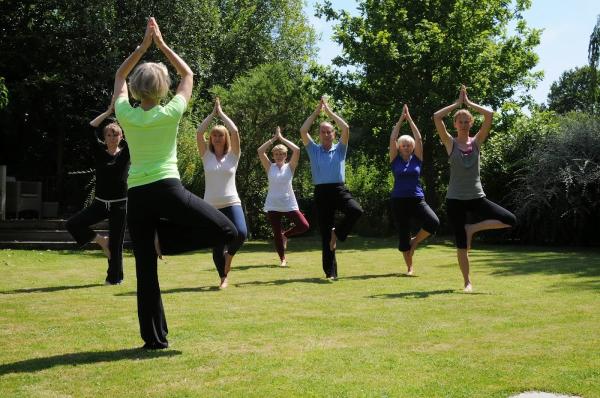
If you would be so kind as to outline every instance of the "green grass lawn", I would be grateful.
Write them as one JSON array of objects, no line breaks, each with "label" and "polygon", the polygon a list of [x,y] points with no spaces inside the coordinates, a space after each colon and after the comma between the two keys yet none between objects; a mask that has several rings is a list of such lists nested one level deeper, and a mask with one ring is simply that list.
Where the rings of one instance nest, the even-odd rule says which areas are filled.
[{"label": "green grass lawn", "polygon": [[248,242],[236,256],[228,290],[216,291],[218,277],[208,252],[166,258],[159,266],[162,295],[169,326],[170,349],[156,352],[141,351],[136,309],[134,260],[130,252],[125,259],[125,282],[119,286],[103,286],[107,261],[97,252],[0,250],[0,397],[188,397],[192,396],[287,397],[506,397],[522,391],[535,390],[600,398],[600,252],[589,250],[477,245],[471,253],[474,294],[464,294],[454,248],[442,242],[418,248],[415,258],[416,277],[404,277],[405,267],[392,239],[366,239],[353,237],[338,246],[339,280],[331,283],[323,278],[317,240],[311,237],[290,240],[289,269],[279,269],[277,256],[269,242]]}]

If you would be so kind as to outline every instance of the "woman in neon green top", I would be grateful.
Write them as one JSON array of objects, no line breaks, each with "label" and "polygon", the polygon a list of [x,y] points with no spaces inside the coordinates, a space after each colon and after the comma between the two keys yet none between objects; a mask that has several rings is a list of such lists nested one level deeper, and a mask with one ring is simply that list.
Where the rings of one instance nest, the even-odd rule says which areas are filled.
[{"label": "woman in neon green top", "polygon": [[[176,141],[179,122],[191,96],[193,84],[193,73],[189,67],[165,42],[154,18],[149,18],[142,44],[127,58],[116,72],[114,90],[116,117],[127,135],[131,157],[131,165],[128,181],[128,211],[127,218],[136,264],[138,314],[141,336],[147,349],[160,349],[168,347],[167,335],[168,330],[160,293],[157,271],[157,258],[160,253],[173,254],[226,244],[237,237],[235,226],[221,213],[203,200],[186,190],[181,184],[177,167]],[[141,102],[139,107],[132,107],[129,102],[126,78],[153,42],[160,49],[181,77],[175,96],[163,107],[160,102],[168,93],[170,81],[166,66],[160,63],[143,63],[133,71],[129,84],[133,97]]]}]

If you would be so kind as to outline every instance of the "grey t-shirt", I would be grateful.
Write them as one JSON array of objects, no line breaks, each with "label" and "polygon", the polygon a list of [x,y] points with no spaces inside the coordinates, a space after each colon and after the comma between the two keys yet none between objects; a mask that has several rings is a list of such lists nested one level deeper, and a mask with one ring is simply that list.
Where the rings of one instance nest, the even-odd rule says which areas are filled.
[{"label": "grey t-shirt", "polygon": [[470,200],[485,197],[480,178],[480,151],[475,139],[469,139],[473,150],[469,153],[464,153],[458,148],[458,144],[453,137],[453,146],[448,161],[450,165],[450,179],[446,196],[447,199]]}]

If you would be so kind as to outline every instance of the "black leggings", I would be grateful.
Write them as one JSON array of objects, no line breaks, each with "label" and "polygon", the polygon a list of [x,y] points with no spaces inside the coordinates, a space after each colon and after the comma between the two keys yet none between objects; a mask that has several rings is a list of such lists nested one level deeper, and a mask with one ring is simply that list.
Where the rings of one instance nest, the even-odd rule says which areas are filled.
[{"label": "black leggings", "polygon": [[66,228],[81,247],[90,242],[97,235],[90,227],[90,226],[108,218],[109,228],[109,249],[112,257],[108,261],[108,267],[106,281],[113,284],[123,281],[123,264],[122,255],[126,216],[126,200],[106,204],[98,200],[94,199],[90,206],[83,209],[66,221]]},{"label": "black leggings", "polygon": [[467,219],[467,212],[472,213],[477,216],[480,220],[497,220],[505,224],[512,226],[516,226],[516,218],[514,214],[484,197],[470,200],[446,199],[446,207],[449,220],[453,228],[455,236],[456,247],[460,249],[467,249],[467,244],[465,226]]},{"label": "black leggings", "polygon": [[162,254],[176,254],[215,246],[230,242],[237,237],[237,230],[231,221],[223,214],[204,201],[185,189],[179,180],[170,178],[128,189],[128,212],[127,217],[136,264],[137,288],[137,305],[141,336],[148,346],[153,348],[168,347],[167,337],[168,330],[160,293],[157,270],[157,256],[154,244],[155,231],[158,235]]},{"label": "black leggings", "polygon": [[411,233],[410,235],[411,218],[418,220],[422,229],[431,234],[435,233],[439,225],[439,220],[437,216],[428,205],[423,198],[392,198],[391,205],[392,213],[399,235],[399,241],[398,250],[405,252],[410,250],[410,243]]},{"label": "black leggings", "polygon": [[[335,226],[335,233],[339,240],[344,241],[355,223],[363,213],[363,211],[359,204],[353,199],[350,193],[343,183],[337,183],[335,184],[320,184],[315,186],[314,194],[315,202],[317,208],[319,228],[322,242],[322,263],[324,272],[327,277],[337,277],[337,264],[335,252],[330,250],[329,244],[331,236],[331,231]],[[334,224],[336,210],[341,211],[344,215],[338,224]]]}]

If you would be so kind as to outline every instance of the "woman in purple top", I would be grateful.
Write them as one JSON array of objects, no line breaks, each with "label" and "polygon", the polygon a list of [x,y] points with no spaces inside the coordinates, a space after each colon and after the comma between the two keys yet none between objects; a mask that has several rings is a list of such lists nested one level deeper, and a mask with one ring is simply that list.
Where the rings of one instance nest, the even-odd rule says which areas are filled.
[{"label": "woman in purple top", "polygon": [[[473,234],[483,230],[507,228],[516,225],[516,218],[512,213],[487,199],[483,190],[480,179],[480,148],[487,137],[492,125],[493,112],[481,106],[470,101],[467,96],[466,87],[462,85],[460,91],[459,97],[456,102],[441,109],[434,114],[434,120],[437,132],[448,153],[450,168],[450,180],[446,197],[446,207],[449,220],[454,230],[457,250],[457,257],[464,281],[464,292],[472,292],[472,286],[469,274],[470,267],[468,253],[470,249]],[[472,108],[483,115],[484,120],[479,130],[474,137],[470,137],[470,130],[473,125],[473,117],[467,109],[459,109],[454,115],[454,126],[457,131],[457,138],[452,137],[446,129],[443,119],[453,110],[464,105]],[[475,215],[480,221],[472,224],[467,223],[467,213]]]},{"label": "woman in purple top", "polygon": [[[402,252],[407,268],[407,275],[413,275],[413,264],[412,257],[418,244],[436,231],[439,224],[439,219],[425,201],[423,191],[419,183],[423,154],[423,146],[420,133],[411,116],[405,103],[400,119],[394,127],[390,136],[389,151],[390,164],[394,178],[394,186],[391,197],[391,204],[392,214],[399,233],[399,242],[398,249]],[[398,138],[401,125],[404,121],[408,122],[414,137],[403,135]],[[421,224],[421,228],[415,236],[411,237],[410,229],[412,217]]]}]

